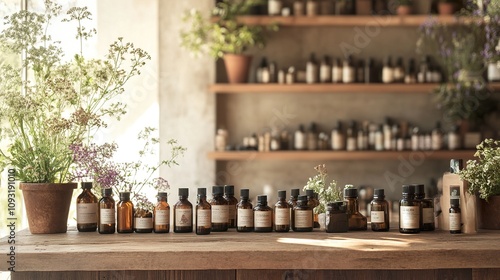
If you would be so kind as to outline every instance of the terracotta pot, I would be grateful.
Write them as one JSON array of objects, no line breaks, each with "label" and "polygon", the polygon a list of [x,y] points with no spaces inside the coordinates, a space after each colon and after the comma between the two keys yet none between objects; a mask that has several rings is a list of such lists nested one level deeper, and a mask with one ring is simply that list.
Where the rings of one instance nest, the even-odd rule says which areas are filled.
[{"label": "terracotta pot", "polygon": [[488,198],[488,202],[483,199],[478,199],[478,228],[481,229],[500,230],[500,195],[495,195],[497,196],[492,196]]},{"label": "terracotta pot", "polygon": [[401,5],[403,6],[398,6],[397,10],[397,14],[400,15],[410,15],[412,11],[411,6]]},{"label": "terracotta pot", "polygon": [[454,3],[449,3],[442,2],[438,3],[438,11],[440,15],[452,15],[455,13],[456,9],[456,4]]},{"label": "terracotta pot", "polygon": [[49,183],[21,183],[19,188],[23,191],[24,202],[27,214],[29,229],[32,234],[59,233],[65,233],[67,230],[67,224],[69,211],[73,190],[77,188],[77,183],[67,183],[63,184]]},{"label": "terracotta pot", "polygon": [[248,79],[249,70],[252,57],[251,56],[243,55],[229,54],[225,54],[223,58],[224,60],[226,70],[228,77],[229,83],[247,83]]}]

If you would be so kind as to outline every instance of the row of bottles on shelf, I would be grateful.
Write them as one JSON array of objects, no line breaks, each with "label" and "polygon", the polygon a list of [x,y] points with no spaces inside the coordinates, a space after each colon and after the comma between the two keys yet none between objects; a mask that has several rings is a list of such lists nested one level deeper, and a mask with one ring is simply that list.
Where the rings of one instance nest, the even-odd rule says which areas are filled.
[{"label": "row of bottles on shelf", "polygon": [[356,63],[352,56],[348,56],[342,60],[338,58],[333,59],[329,56],[325,55],[323,59],[319,62],[313,52],[305,65],[305,69],[293,66],[279,70],[276,62],[268,63],[267,57],[263,57],[260,64],[256,69],[255,80],[258,83],[273,83],[284,84],[305,83],[309,84],[322,83],[404,83],[408,84],[421,83],[440,83],[443,79],[441,68],[428,56],[423,57],[418,66],[418,70],[414,59],[409,59],[406,68],[402,57],[399,57],[394,64],[390,56],[385,59],[382,64],[371,58],[365,60],[359,59]]},{"label": "row of bottles on shelf", "polygon": [[461,149],[462,138],[456,127],[447,133],[442,132],[440,122],[437,122],[436,127],[430,132],[421,131],[417,126],[410,127],[406,121],[396,122],[388,118],[384,124],[377,124],[364,121],[359,127],[355,121],[351,121],[346,130],[340,120],[330,133],[319,131],[316,123],[311,123],[307,132],[302,124],[292,135],[286,130],[280,131],[276,130],[260,134],[254,134],[243,138],[242,144],[235,147],[227,145],[228,132],[224,129],[219,129],[215,139],[216,151],[233,150],[252,150],[265,152],[269,151],[292,150],[302,151],[307,150],[313,151],[318,150],[350,151],[365,150],[385,151],[422,150],[440,150],[445,149],[452,150]]}]

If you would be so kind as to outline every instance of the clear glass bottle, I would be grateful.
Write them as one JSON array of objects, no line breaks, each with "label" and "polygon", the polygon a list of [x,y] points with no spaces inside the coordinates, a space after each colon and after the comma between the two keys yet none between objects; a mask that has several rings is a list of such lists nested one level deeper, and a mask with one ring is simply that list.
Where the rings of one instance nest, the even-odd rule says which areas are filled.
[{"label": "clear glass bottle", "polygon": [[295,130],[294,139],[294,149],[297,150],[304,150],[306,147],[306,136],[305,134],[304,127],[302,124],[298,127],[300,128],[296,131]]},{"label": "clear glass bottle", "polygon": [[461,220],[461,210],[459,206],[459,199],[450,199],[450,206],[451,206],[449,210],[449,220],[450,233],[453,234],[457,234],[462,233],[461,228],[462,225]]},{"label": "clear glass bottle", "polygon": [[234,197],[234,186],[232,185],[225,185],[224,188],[224,199],[227,201],[228,205],[229,221],[228,219],[229,224],[228,227],[231,228],[235,228],[236,226],[236,205],[238,204],[238,200]]},{"label": "clear glass bottle", "polygon": [[238,232],[249,232],[253,231],[254,225],[253,206],[249,200],[249,189],[240,189],[240,201],[237,205],[237,220],[236,222],[237,226],[236,228]]},{"label": "clear glass bottle", "polygon": [[336,233],[347,232],[349,226],[348,217],[346,211],[345,205],[343,201],[338,201],[334,202],[329,202],[327,205],[326,212],[325,225],[325,229],[327,233]]},{"label": "clear glass bottle", "polygon": [[170,227],[170,207],[167,200],[168,192],[158,192],[157,199],[157,203],[154,209],[153,215],[154,233],[169,233]]},{"label": "clear glass bottle", "polygon": [[229,206],[227,201],[223,198],[224,186],[212,186],[212,193],[213,197],[210,201],[212,217],[212,232],[222,232],[228,230],[229,220]]},{"label": "clear glass bottle", "polygon": [[212,222],[211,219],[211,206],[206,200],[206,188],[198,188],[198,196],[196,208],[196,223],[195,230],[197,235],[206,235],[211,233]]},{"label": "clear glass bottle", "polygon": [[319,67],[315,57],[315,53],[311,53],[309,61],[306,64],[306,83],[309,84],[314,84],[318,82],[318,72]]},{"label": "clear glass bottle", "polygon": [[389,231],[390,227],[389,212],[389,205],[385,198],[384,189],[374,189],[374,197],[370,204],[371,227],[373,231]]},{"label": "clear glass bottle", "polygon": [[332,150],[336,151],[341,150],[345,150],[345,136],[342,127],[342,122],[338,121],[336,127],[332,130],[331,134],[331,138]]},{"label": "clear glass bottle", "polygon": [[278,200],[275,205],[274,212],[274,230],[277,232],[288,232],[290,229],[290,210],[291,210],[290,206],[286,200],[286,192],[285,190],[281,190],[279,191],[278,192]]},{"label": "clear glass bottle", "polygon": [[115,202],[113,198],[113,194],[112,189],[108,188],[102,188],[102,197],[99,201],[99,223],[98,232],[101,234],[111,234],[115,233],[116,226],[115,213]]},{"label": "clear glass bottle", "polygon": [[402,198],[399,204],[399,231],[402,233],[420,233],[420,202],[415,199],[415,186],[411,185],[403,185],[402,190]]},{"label": "clear glass bottle", "polygon": [[421,206],[421,210],[420,217],[421,215],[421,220],[420,231],[431,231],[435,230],[434,209],[434,205],[433,200],[429,199],[425,199],[425,186],[422,184],[416,184],[415,187],[415,200],[419,201]]},{"label": "clear glass bottle", "polygon": [[192,204],[188,200],[189,192],[189,188],[179,188],[178,192],[179,196],[179,200],[174,206],[174,233],[186,233],[193,232],[193,224],[192,220],[193,214],[193,208]]},{"label": "clear glass bottle", "polygon": [[130,192],[120,192],[119,194],[120,200],[117,204],[117,233],[132,233],[134,229],[133,225],[134,211],[134,206],[130,199]]},{"label": "clear glass bottle", "polygon": [[432,130],[431,137],[432,141],[431,146],[432,150],[441,150],[443,147],[443,133],[441,129],[441,124],[439,121],[436,123],[436,127]]},{"label": "clear glass bottle", "polygon": [[298,195],[297,205],[293,208],[292,221],[292,230],[296,232],[308,232],[313,231],[313,209],[309,206],[308,201],[308,197],[303,195]]},{"label": "clear glass bottle", "polygon": [[96,196],[92,192],[92,182],[81,182],[82,193],[77,197],[77,207],[76,211],[77,217],[77,228],[79,232],[94,232],[97,230],[98,220],[98,200]]},{"label": "clear glass bottle", "polygon": [[272,208],[268,206],[267,199],[267,195],[259,195],[257,198],[257,205],[253,208],[254,218],[254,232],[272,232],[273,226],[272,224],[273,218],[272,216],[273,212]]},{"label": "clear glass bottle", "polygon": [[349,231],[367,230],[367,218],[359,212],[358,200],[358,196],[357,189],[352,187],[352,185],[346,185],[346,187],[344,190],[344,200],[347,205],[347,211],[349,222]]}]

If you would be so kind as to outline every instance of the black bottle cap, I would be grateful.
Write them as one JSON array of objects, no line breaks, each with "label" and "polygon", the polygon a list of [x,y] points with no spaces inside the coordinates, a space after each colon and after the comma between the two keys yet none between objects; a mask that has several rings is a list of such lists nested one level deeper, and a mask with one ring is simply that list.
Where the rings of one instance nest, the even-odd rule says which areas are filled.
[{"label": "black bottle cap", "polygon": [[92,182],[81,182],[81,188],[84,189],[91,189],[92,187]]},{"label": "black bottle cap", "polygon": [[307,196],[303,195],[299,195],[298,197],[298,201],[307,202]]},{"label": "black bottle cap", "polygon": [[355,188],[345,188],[344,191],[344,197],[347,198],[356,198],[358,196],[357,189]]},{"label": "black bottle cap", "polygon": [[234,195],[234,186],[232,185],[225,185],[224,188],[224,193],[227,195]]},{"label": "black bottle cap", "polygon": [[249,198],[249,189],[242,189],[241,188],[240,193],[241,198]]},{"label": "black bottle cap", "polygon": [[267,204],[267,195],[258,195],[257,200],[258,202],[263,204]]},{"label": "black bottle cap", "polygon": [[182,197],[188,197],[189,193],[189,189],[187,188],[179,188],[178,193],[179,196]]},{"label": "black bottle cap", "polygon": [[327,203],[327,209],[330,210],[339,210],[343,209],[344,205],[344,202],[342,201],[334,201],[336,202],[331,202]]},{"label": "black bottle cap", "polygon": [[112,190],[111,188],[103,188],[102,191],[102,195],[105,196],[112,196],[113,191]]},{"label": "black bottle cap", "polygon": [[286,190],[279,190],[278,193],[278,198],[280,198],[285,199],[286,197]]},{"label": "black bottle cap", "polygon": [[168,195],[168,193],[166,192],[158,192],[158,196],[161,197],[167,197]]},{"label": "black bottle cap", "polygon": [[425,188],[424,184],[416,184],[414,185],[415,189],[415,194],[418,195],[424,195],[425,197]]},{"label": "black bottle cap", "polygon": [[206,188],[198,188],[197,191],[198,196],[202,196],[206,197]]},{"label": "black bottle cap", "polygon": [[120,192],[119,195],[120,200],[124,201],[125,200],[130,200],[130,192]]},{"label": "black bottle cap", "polygon": [[384,189],[374,189],[374,197],[384,198],[385,196]]},{"label": "black bottle cap", "polygon": [[300,189],[291,189],[291,196],[294,197],[298,197],[300,193]]},{"label": "black bottle cap", "polygon": [[212,189],[212,194],[215,195],[222,195],[224,191],[224,186],[213,186]]},{"label": "black bottle cap", "polygon": [[306,190],[306,196],[309,197],[313,198],[314,196],[314,190]]},{"label": "black bottle cap", "polygon": [[403,185],[402,188],[402,193],[405,194],[415,194],[415,186],[413,185]]},{"label": "black bottle cap", "polygon": [[450,205],[454,207],[459,207],[460,201],[459,199],[450,199]]}]

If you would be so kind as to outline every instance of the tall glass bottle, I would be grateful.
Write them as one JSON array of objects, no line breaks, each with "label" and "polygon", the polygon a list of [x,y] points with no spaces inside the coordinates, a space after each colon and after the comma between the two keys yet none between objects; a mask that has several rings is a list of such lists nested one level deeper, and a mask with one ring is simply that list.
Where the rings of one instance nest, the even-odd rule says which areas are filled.
[{"label": "tall glass bottle", "polygon": [[228,185],[224,186],[224,199],[227,201],[228,205],[229,220],[228,221],[229,225],[227,226],[230,228],[235,228],[236,226],[236,206],[238,202],[238,201],[234,196],[234,186],[232,185]]},{"label": "tall glass bottle", "polygon": [[293,209],[292,220],[292,230],[296,232],[309,232],[313,230],[313,210],[309,205],[307,196],[299,195],[298,199],[297,204]]},{"label": "tall glass bottle", "polygon": [[347,211],[349,222],[349,231],[367,230],[367,218],[359,212],[358,199],[357,189],[352,187],[352,185],[346,185],[346,188],[344,190],[344,200],[347,206]]},{"label": "tall glass bottle", "polygon": [[205,235],[210,234],[212,225],[211,216],[211,206],[206,200],[206,188],[198,188],[198,198],[196,208],[196,225],[195,229],[197,235]]},{"label": "tall glass bottle", "polygon": [[253,231],[254,223],[253,206],[249,200],[249,189],[240,189],[240,201],[237,205],[237,228],[236,228],[238,232],[249,232]]},{"label": "tall glass bottle", "polygon": [[285,190],[281,190],[279,191],[278,192],[278,200],[275,205],[274,212],[274,228],[276,232],[288,232],[290,229],[290,206],[286,200],[286,192]]},{"label": "tall glass bottle", "polygon": [[212,220],[212,232],[218,232],[227,231],[229,223],[229,207],[227,201],[223,198],[224,186],[212,186],[212,193],[213,197],[210,202],[211,206]]},{"label": "tall glass bottle", "polygon": [[101,234],[111,234],[115,233],[116,224],[115,215],[115,202],[113,198],[113,194],[112,189],[108,188],[102,188],[102,197],[99,201],[99,223],[98,232]]},{"label": "tall glass bottle", "polygon": [[313,211],[313,227],[315,228],[320,228],[317,210],[315,209],[318,205],[319,207],[319,200],[318,200],[315,192],[313,191],[315,190],[306,190],[306,193],[308,201],[308,205]]},{"label": "tall glass bottle", "polygon": [[415,200],[419,201],[421,206],[420,219],[421,220],[420,229],[422,231],[431,231],[435,230],[434,211],[434,205],[433,200],[429,199],[425,199],[425,188],[423,184],[415,185]]},{"label": "tall glass bottle", "polygon": [[96,196],[91,192],[92,186],[92,182],[81,182],[82,193],[77,197],[77,208],[76,212],[77,216],[77,228],[79,232],[95,232],[97,228],[98,220],[98,200]]},{"label": "tall glass bottle", "polygon": [[167,192],[158,192],[157,199],[157,203],[155,206],[153,214],[154,232],[157,233],[168,233],[170,228],[170,207],[167,200]]},{"label": "tall glass bottle", "polygon": [[272,224],[273,218],[272,217],[273,209],[268,206],[267,199],[267,195],[259,195],[257,198],[257,205],[253,208],[254,218],[254,232],[272,232],[273,226],[272,228]]},{"label": "tall glass bottle", "polygon": [[133,204],[130,200],[130,192],[120,192],[119,194],[120,200],[117,204],[117,233],[132,233],[134,229],[133,228],[134,207]]},{"label": "tall glass bottle", "polygon": [[192,221],[193,213],[193,208],[192,204],[188,201],[189,189],[187,188],[179,188],[179,200],[174,206],[174,233],[187,233],[193,231],[193,225]]},{"label": "tall glass bottle", "polygon": [[371,213],[370,211],[371,221],[371,227],[373,231],[389,231],[390,227],[389,214],[389,205],[385,198],[384,189],[374,189],[374,198],[370,204]]},{"label": "tall glass bottle", "polygon": [[400,201],[399,206],[399,231],[402,233],[420,233],[420,202],[415,200],[415,186],[411,185],[403,185],[402,190],[402,198]]},{"label": "tall glass bottle", "polygon": [[459,199],[450,199],[450,203],[449,216],[450,222],[449,220],[450,233],[453,234],[457,234],[462,232],[461,229],[461,210],[459,206]]}]

